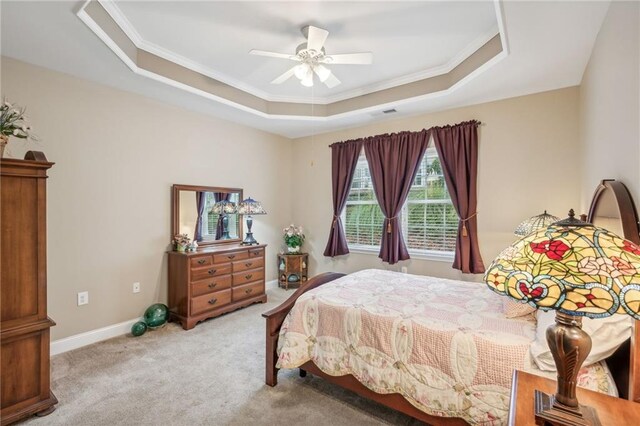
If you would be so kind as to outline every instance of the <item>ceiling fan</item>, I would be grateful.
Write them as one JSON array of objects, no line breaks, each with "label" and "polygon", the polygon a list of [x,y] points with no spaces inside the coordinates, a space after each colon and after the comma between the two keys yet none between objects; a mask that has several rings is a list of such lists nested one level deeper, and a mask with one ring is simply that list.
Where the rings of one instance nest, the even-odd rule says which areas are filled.
[{"label": "ceiling fan", "polygon": [[270,83],[275,84],[281,84],[294,75],[298,78],[303,86],[310,87],[314,84],[313,75],[317,75],[318,79],[328,87],[332,88],[342,83],[326,65],[337,64],[353,64],[364,65],[372,63],[373,57],[372,52],[351,53],[345,54],[327,55],[323,46],[329,34],[327,30],[311,26],[306,26],[301,29],[308,42],[298,45],[295,55],[252,49],[249,54],[293,60],[300,63],[291,68]]}]

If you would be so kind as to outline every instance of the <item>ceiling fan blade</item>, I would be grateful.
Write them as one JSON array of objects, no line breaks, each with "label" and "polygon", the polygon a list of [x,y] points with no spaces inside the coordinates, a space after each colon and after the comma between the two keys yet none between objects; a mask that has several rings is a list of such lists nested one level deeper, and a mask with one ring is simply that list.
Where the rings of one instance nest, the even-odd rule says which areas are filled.
[{"label": "ceiling fan blade", "polygon": [[328,88],[332,88],[337,86],[342,83],[341,82],[332,72],[329,76],[324,82],[324,83]]},{"label": "ceiling fan blade", "polygon": [[373,54],[370,52],[362,52],[360,53],[339,54],[333,55],[329,55],[324,58],[320,62],[331,64],[371,64],[373,61]]},{"label": "ceiling fan blade", "polygon": [[312,26],[308,26],[307,43],[307,49],[311,50],[315,50],[317,52],[321,52],[323,46],[328,36],[329,32],[326,30],[322,29]]},{"label": "ceiling fan blade", "polygon": [[280,58],[284,59],[288,59],[296,61],[300,60],[294,55],[287,54],[267,51],[253,49],[253,50],[249,51],[249,54],[262,56]]},{"label": "ceiling fan blade", "polygon": [[271,81],[271,84],[280,84],[284,82],[294,75],[294,71],[297,66],[298,65],[296,65],[285,72],[278,77]]}]

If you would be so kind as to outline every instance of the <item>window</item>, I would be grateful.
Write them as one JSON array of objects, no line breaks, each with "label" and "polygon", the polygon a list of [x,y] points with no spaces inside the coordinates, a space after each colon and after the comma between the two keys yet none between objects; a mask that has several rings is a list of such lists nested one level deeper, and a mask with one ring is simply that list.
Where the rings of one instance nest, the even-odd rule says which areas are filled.
[{"label": "window", "polygon": [[[452,204],[445,183],[436,149],[429,147],[422,160],[401,214],[403,235],[408,249],[415,254],[452,254],[455,250],[458,222],[458,216]],[[356,167],[343,218],[347,242],[352,249],[378,249],[382,237],[384,216],[377,202],[373,189],[370,173],[365,156],[361,153]]]}]

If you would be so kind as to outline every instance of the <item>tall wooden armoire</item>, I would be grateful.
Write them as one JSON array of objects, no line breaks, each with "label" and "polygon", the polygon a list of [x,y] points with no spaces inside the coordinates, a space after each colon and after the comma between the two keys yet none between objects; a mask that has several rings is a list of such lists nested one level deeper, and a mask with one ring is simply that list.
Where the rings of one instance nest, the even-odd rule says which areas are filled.
[{"label": "tall wooden armoire", "polygon": [[26,160],[2,159],[0,166],[1,177],[0,184],[0,259],[0,339],[1,343],[0,366],[0,380],[1,424],[6,425],[34,414],[44,415],[52,412],[57,401],[50,389],[50,327],[56,324],[47,316],[47,298],[46,191],[47,170],[54,164],[48,162],[41,152],[27,152]]}]

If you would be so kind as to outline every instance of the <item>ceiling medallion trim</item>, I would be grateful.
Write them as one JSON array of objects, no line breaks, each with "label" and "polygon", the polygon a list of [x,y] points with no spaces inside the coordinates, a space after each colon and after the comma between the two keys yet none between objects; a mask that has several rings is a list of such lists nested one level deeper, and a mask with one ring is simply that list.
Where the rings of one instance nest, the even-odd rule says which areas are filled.
[{"label": "ceiling medallion trim", "polygon": [[161,47],[145,41],[113,2],[105,0],[86,0],[76,15],[135,73],[265,118],[297,119],[322,121],[376,110],[387,105],[399,105],[405,102],[448,94],[508,55],[507,39],[504,27],[502,7],[499,0],[494,1],[498,26],[472,42],[445,65],[321,99],[314,99],[314,108],[308,99],[274,96],[254,87],[222,75],[208,67],[175,54]]}]

